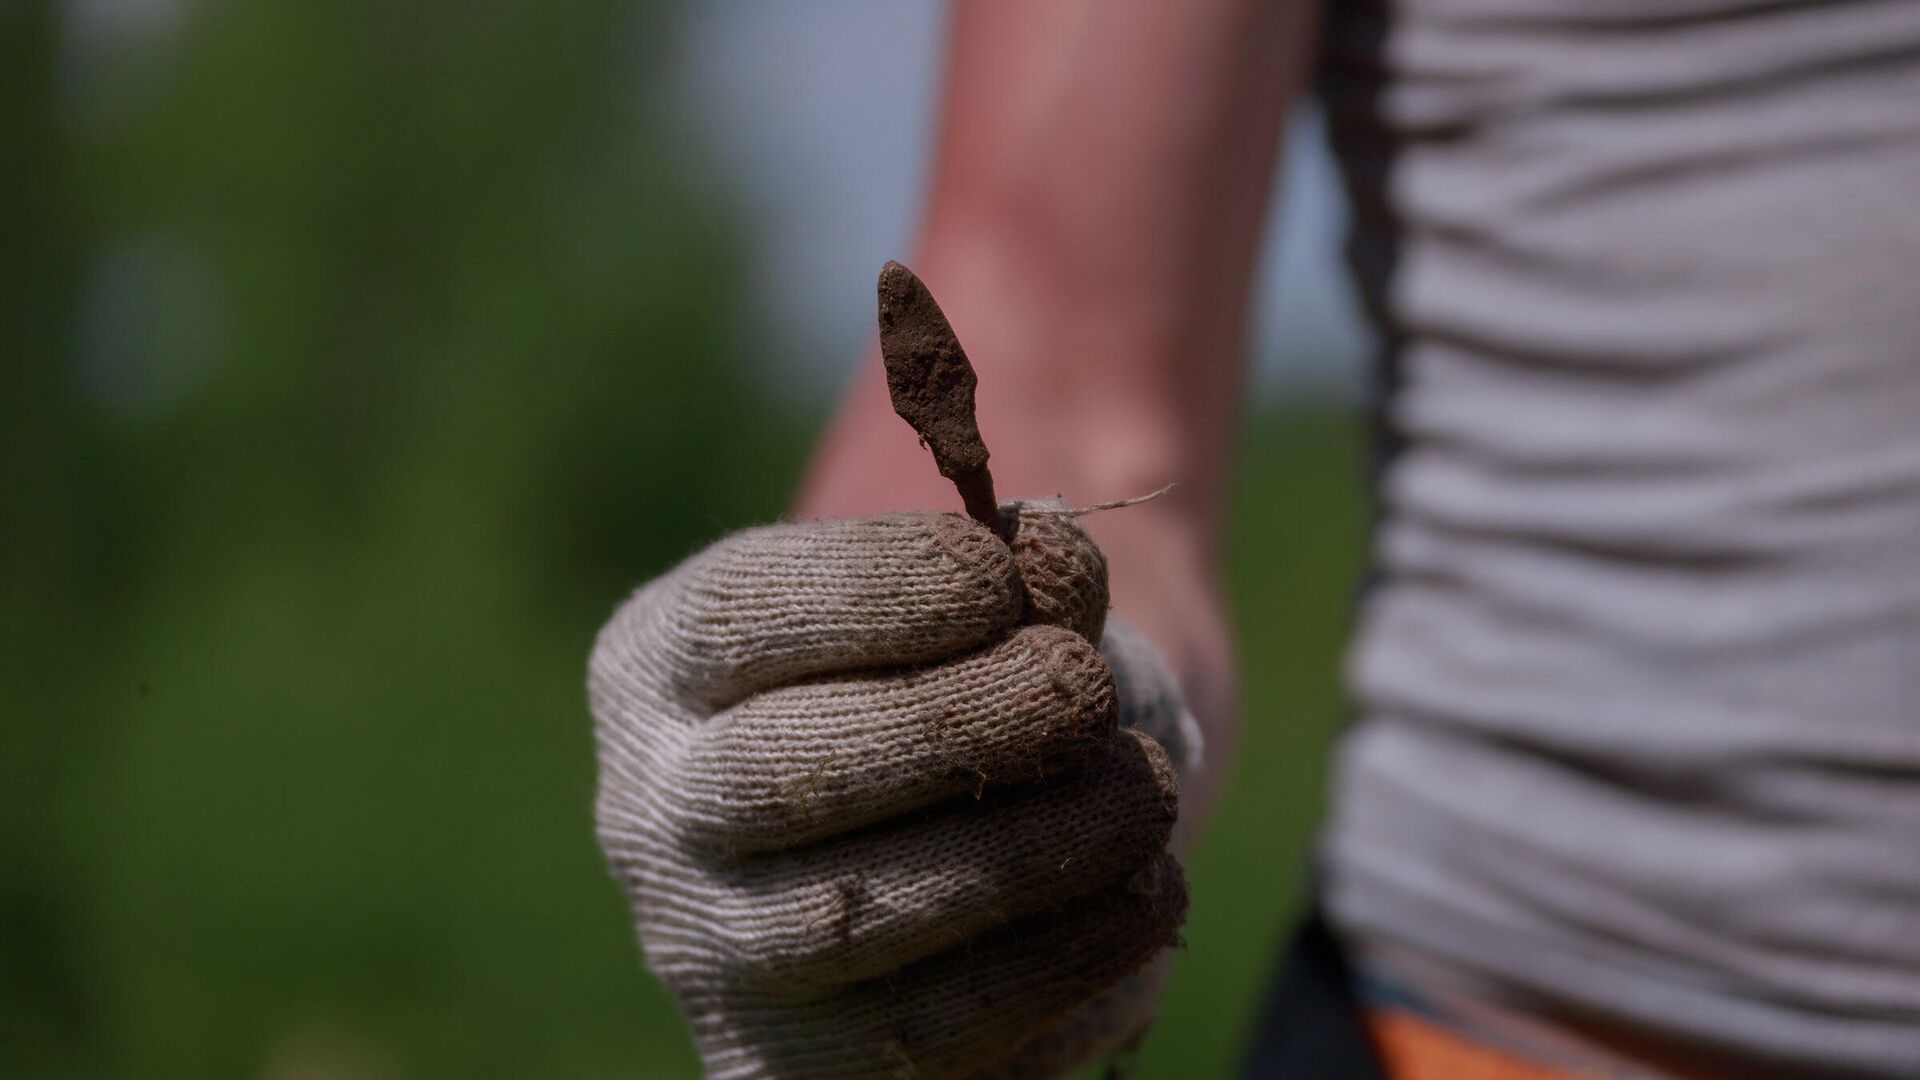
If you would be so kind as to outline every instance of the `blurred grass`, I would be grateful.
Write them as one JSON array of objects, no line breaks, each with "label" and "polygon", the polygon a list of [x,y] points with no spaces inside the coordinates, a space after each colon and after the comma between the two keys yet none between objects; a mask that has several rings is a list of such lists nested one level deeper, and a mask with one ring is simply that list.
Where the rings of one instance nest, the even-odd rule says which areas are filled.
[{"label": "blurred grass", "polygon": [[1306,887],[1313,829],[1320,815],[1325,757],[1345,716],[1338,671],[1363,559],[1362,429],[1354,417],[1331,411],[1289,411],[1254,416],[1246,432],[1235,494],[1229,573],[1243,673],[1242,741],[1230,785],[1188,868],[1193,900],[1185,947],[1154,1033],[1139,1056],[1141,1077],[1226,1077],[1232,1074]]},{"label": "blurred grass", "polygon": [[[696,1072],[678,1021],[640,965],[620,899],[590,835],[591,745],[580,680],[592,633],[623,592],[729,528],[778,515],[814,425],[779,408],[740,356],[737,237],[667,123],[632,104],[653,58],[657,14],[610,0],[467,5],[456,22],[425,2],[202,0],[146,59],[80,37],[61,5],[15,0],[0,18],[0,446],[0,1074],[9,1077],[692,1077]],[[1140,1061],[1144,1077],[1225,1075],[1299,888],[1325,747],[1339,715],[1335,668],[1361,536],[1355,426],[1340,416],[1290,412],[1256,418],[1247,435],[1231,566],[1247,661],[1247,733],[1239,775],[1191,869],[1195,914],[1163,1021]]]}]

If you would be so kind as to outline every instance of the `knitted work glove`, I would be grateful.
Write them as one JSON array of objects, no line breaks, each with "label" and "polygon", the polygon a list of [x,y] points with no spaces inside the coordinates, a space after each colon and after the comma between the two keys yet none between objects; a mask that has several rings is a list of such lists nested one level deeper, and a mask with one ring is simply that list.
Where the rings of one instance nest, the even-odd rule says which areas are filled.
[{"label": "knitted work glove", "polygon": [[[1035,1080],[1061,1076],[1097,1057],[1117,1055],[1133,1050],[1151,1027],[1159,997],[1170,974],[1172,954],[1164,951],[1139,972],[1080,1007],[1029,1041],[1008,1059],[975,1075],[975,1080]],[[1150,736],[1167,751],[1177,776],[1185,778],[1199,765],[1204,747],[1202,735],[1173,674],[1145,638],[1117,618],[1108,618],[1100,649],[1115,680],[1121,727]]]},{"label": "knitted work glove", "polygon": [[[1094,1023],[1107,993],[1172,941],[1185,914],[1185,885],[1165,847],[1177,809],[1173,764],[1156,740],[1120,727],[1115,678],[1095,647],[1106,617],[1105,559],[1078,528],[1061,518],[1023,518],[1012,544],[956,515],[917,513],[752,529],[727,538],[639,590],[600,633],[588,679],[599,748],[598,835],[614,872],[628,892],[648,964],[680,1001],[711,1077],[958,1077],[995,1067],[1041,1076],[1104,1049],[1141,1011]],[[1020,1066],[1026,1045],[1052,1064]]]}]

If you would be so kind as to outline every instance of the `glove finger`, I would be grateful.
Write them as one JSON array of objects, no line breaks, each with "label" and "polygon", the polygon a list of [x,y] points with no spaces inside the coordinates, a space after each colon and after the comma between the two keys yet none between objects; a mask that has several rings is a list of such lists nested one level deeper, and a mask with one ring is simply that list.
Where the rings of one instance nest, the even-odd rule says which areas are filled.
[{"label": "glove finger", "polygon": [[957,515],[926,512],[761,527],[730,535],[674,572],[659,592],[644,589],[615,618],[602,640],[603,648],[626,641],[632,658],[667,675],[675,689],[716,708],[734,702],[759,689],[829,673],[932,662],[981,646],[1016,623],[1021,603],[1010,550],[991,530]]},{"label": "glove finger", "polygon": [[894,828],[858,834],[825,846],[728,868],[719,875],[712,918],[726,936],[729,949],[754,969],[754,978],[765,985],[831,987],[882,975],[1035,912],[1116,883],[1165,850],[1177,810],[1177,781],[1164,752],[1150,738],[1121,731],[1085,769],[1037,794],[949,804]]},{"label": "glove finger", "polygon": [[[1096,1058],[1128,1054],[1144,1039],[1153,1022],[1160,997],[1171,972],[1173,953],[1164,950],[1141,970],[1100,995],[1079,1006],[1022,1046],[1012,1057],[971,1075],[968,1080],[1046,1080],[1069,1075],[1075,1067],[1094,1063]],[[1106,1075],[1125,1075],[1125,1070],[1110,1070]]]},{"label": "glove finger", "polygon": [[1177,862],[1161,853],[1122,884],[912,966],[862,989],[883,1002],[899,1055],[914,1064],[919,1077],[960,1077],[1014,1055],[1023,1044],[1069,1013],[1134,974],[1175,939],[1186,914],[1187,893]]},{"label": "glove finger", "polygon": [[1028,627],[983,650],[937,666],[781,687],[749,698],[704,726],[680,754],[674,768],[672,805],[683,840],[698,846],[741,854],[796,847],[965,793],[977,795],[1002,782],[1038,781],[1099,749],[1115,732],[1115,690],[1103,660],[1088,640],[1057,627]]},{"label": "glove finger", "polygon": [[955,1080],[1006,1060],[1063,1017],[1139,970],[1175,938],[1186,912],[1186,891],[1177,862],[1161,853],[1121,883],[878,978],[817,998],[741,993],[737,987],[695,999],[688,1011],[712,1077],[829,1076],[850,1080],[911,1076],[923,1080]]},{"label": "glove finger", "polygon": [[1024,590],[1023,623],[1063,626],[1094,642],[1100,641],[1108,609],[1108,569],[1104,555],[1077,523],[1066,517],[1021,514],[1022,502],[1002,508],[1013,516],[1016,523],[1011,545],[1015,569]]},{"label": "glove finger", "polygon": [[1150,642],[1121,618],[1109,619],[1099,647],[1115,681],[1120,725],[1147,733],[1164,747],[1182,777],[1190,776],[1199,768],[1204,754],[1204,737],[1188,705],[1178,680]]}]

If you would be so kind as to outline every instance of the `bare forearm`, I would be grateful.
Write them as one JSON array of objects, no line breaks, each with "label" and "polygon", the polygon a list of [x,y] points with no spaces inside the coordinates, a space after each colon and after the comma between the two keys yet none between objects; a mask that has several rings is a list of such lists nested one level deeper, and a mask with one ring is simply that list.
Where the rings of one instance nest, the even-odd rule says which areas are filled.
[{"label": "bare forearm", "polygon": [[[938,295],[980,373],[979,417],[1002,493],[1086,502],[1135,495],[1177,480],[1175,492],[1154,504],[1086,519],[1112,564],[1115,611],[1156,641],[1179,670],[1213,747],[1214,771],[1189,785],[1189,822],[1208,804],[1231,739],[1232,656],[1215,581],[1238,396],[1248,284],[1280,122],[1303,71],[1309,15],[1304,7],[1238,0],[1172,5],[1144,1],[1029,4],[1000,1],[959,5],[955,15],[943,116],[925,221],[912,264]],[[827,434],[796,508],[805,517],[956,503],[890,409],[877,359],[869,356]]]}]

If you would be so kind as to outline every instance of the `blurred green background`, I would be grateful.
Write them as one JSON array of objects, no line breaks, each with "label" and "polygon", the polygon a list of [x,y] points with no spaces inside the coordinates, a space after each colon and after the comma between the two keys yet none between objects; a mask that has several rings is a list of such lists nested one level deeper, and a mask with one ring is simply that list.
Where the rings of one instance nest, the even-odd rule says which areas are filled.
[{"label": "blurred green background", "polygon": [[[77,43],[63,5],[0,0],[0,846],[0,1073],[10,1077],[694,1077],[697,1068],[662,993],[639,966],[622,899],[603,871],[590,831],[591,743],[581,677],[593,631],[627,589],[730,528],[778,516],[818,420],[765,378],[768,358],[741,356],[740,236],[670,119],[641,108],[658,10],[602,0],[434,4],[361,0],[195,3],[160,56]],[[1226,1076],[1300,889],[1325,748],[1338,722],[1337,662],[1362,531],[1357,424],[1338,412],[1292,411],[1249,418],[1231,565],[1247,666],[1247,732],[1238,777],[1191,868],[1194,916],[1162,1021],[1138,1062],[1143,1077]]]}]

